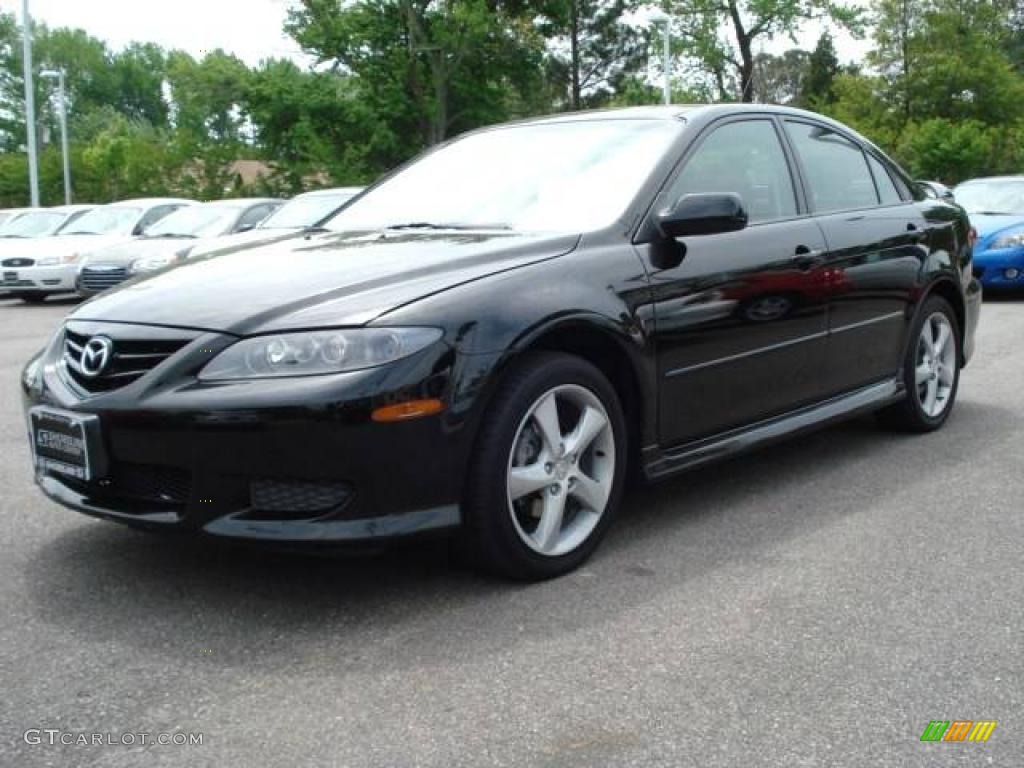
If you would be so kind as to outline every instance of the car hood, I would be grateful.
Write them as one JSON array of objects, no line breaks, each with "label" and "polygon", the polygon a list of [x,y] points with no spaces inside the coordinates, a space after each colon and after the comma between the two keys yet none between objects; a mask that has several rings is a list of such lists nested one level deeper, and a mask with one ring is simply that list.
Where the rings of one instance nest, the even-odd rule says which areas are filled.
[{"label": "car hood", "polygon": [[568,253],[575,248],[579,235],[529,235],[501,232],[416,232],[392,233],[337,233],[319,234],[225,255],[192,260],[125,284],[80,306],[69,318],[185,327],[244,335],[291,329],[364,325],[387,312],[418,299],[485,276]]},{"label": "car hood", "polygon": [[38,259],[53,256],[60,258],[74,254],[80,254],[87,257],[97,250],[106,248],[117,243],[130,241],[134,238],[130,235],[118,234],[110,235],[59,235],[43,238],[33,241],[34,246],[32,256]]},{"label": "car hood", "polygon": [[247,248],[274,243],[301,235],[305,231],[301,228],[286,228],[258,229],[232,234],[212,239],[193,249],[190,254],[190,258],[216,254],[221,255]]},{"label": "car hood", "polygon": [[994,215],[970,214],[970,222],[978,232],[979,238],[986,239],[993,235],[1006,229],[1020,227],[1024,226],[1024,216],[1020,215]]},{"label": "car hood", "polygon": [[127,266],[139,258],[162,256],[173,256],[180,251],[190,249],[206,241],[192,238],[153,238],[139,237],[128,241],[116,243],[107,247],[93,250],[82,263],[82,267],[99,265],[116,266]]}]

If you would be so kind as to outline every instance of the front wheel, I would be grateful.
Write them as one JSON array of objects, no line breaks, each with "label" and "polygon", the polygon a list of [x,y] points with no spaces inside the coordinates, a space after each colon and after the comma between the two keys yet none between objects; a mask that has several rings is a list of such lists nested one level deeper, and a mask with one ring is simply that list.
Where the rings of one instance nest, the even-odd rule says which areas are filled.
[{"label": "front wheel", "polygon": [[907,394],[906,399],[880,412],[880,420],[886,426],[906,431],[927,432],[940,428],[949,416],[954,405],[959,383],[961,354],[959,324],[955,313],[947,301],[939,296],[932,296],[925,302],[912,329],[911,341],[904,361],[903,381]]},{"label": "front wheel", "polygon": [[17,294],[17,298],[21,299],[24,303],[35,304],[43,303],[49,295],[45,293],[29,292]]},{"label": "front wheel", "polygon": [[541,353],[528,355],[502,383],[490,407],[478,441],[464,500],[464,543],[476,565],[503,576],[525,580],[537,580],[561,575],[579,566],[595,550],[611,522],[621,497],[627,450],[625,420],[614,389],[598,369],[582,359],[565,354]]}]

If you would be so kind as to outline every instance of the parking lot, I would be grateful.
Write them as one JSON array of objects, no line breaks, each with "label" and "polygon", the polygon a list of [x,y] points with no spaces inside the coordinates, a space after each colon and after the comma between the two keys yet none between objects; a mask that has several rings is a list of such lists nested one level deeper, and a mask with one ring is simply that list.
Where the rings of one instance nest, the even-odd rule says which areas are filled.
[{"label": "parking lot", "polygon": [[[485,579],[452,564],[443,542],[357,559],[314,559],[163,538],[93,521],[46,501],[33,487],[18,393],[18,372],[75,304],[54,300],[36,307],[0,298],[0,510],[5,518],[0,537],[0,672],[6,684],[0,703],[0,765],[7,766],[520,766],[1019,766],[1024,749],[1024,518],[1024,406],[1024,298],[985,303],[975,360],[964,373],[958,407],[945,429],[923,438],[886,434],[867,418],[630,494],[619,523],[590,564],[560,580],[525,587]],[[28,728],[83,733],[202,733],[202,746],[57,746],[25,744]],[[999,721],[988,743],[920,743],[929,720],[984,720]]]}]

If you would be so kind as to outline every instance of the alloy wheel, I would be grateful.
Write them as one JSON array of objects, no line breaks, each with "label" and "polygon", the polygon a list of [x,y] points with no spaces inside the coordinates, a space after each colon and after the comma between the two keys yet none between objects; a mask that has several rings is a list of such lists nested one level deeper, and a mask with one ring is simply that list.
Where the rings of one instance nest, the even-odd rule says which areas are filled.
[{"label": "alloy wheel", "polygon": [[614,482],[616,462],[614,433],[607,410],[595,393],[579,385],[567,384],[548,390],[531,405],[517,430],[508,464],[506,485],[509,511],[517,532],[524,543],[538,554],[554,557],[569,553],[586,541],[604,515]]},{"label": "alloy wheel", "polygon": [[926,415],[933,419],[939,417],[949,405],[956,378],[957,352],[953,329],[947,317],[942,312],[935,312],[928,317],[922,327],[918,342],[915,372],[916,392],[919,404]]}]

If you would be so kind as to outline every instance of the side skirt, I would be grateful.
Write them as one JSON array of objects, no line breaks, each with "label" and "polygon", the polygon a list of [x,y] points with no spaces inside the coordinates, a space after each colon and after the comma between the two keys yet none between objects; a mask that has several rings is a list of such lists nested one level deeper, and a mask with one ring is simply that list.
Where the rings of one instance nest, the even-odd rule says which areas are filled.
[{"label": "side skirt", "polygon": [[777,417],[712,437],[693,442],[654,455],[644,463],[644,474],[648,479],[657,480],[677,472],[764,446],[804,431],[808,431],[873,410],[898,401],[906,395],[901,381],[895,378],[856,390],[847,394]]}]

